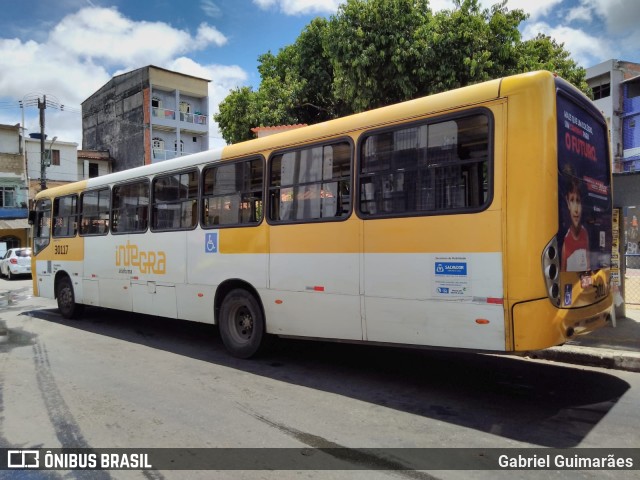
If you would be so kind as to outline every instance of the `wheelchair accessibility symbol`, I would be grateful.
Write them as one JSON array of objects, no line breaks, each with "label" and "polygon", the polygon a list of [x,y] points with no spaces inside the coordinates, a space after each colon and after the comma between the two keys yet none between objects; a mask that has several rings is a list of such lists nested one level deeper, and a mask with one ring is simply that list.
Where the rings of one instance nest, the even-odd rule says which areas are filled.
[{"label": "wheelchair accessibility symbol", "polygon": [[218,240],[217,236],[218,236],[217,232],[213,233],[207,233],[205,237],[205,253],[217,253],[218,249]]}]

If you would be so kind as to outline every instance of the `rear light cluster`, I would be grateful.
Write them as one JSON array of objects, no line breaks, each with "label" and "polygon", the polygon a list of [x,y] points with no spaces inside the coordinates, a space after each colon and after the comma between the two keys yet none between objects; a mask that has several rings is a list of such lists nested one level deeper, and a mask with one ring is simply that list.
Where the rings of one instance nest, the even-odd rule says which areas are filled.
[{"label": "rear light cluster", "polygon": [[542,258],[542,264],[548,296],[554,305],[559,307],[561,301],[560,297],[559,272],[560,270],[558,245],[556,236],[549,243],[544,250]]},{"label": "rear light cluster", "polygon": [[18,262],[16,258],[11,258],[9,261],[9,263],[16,265]]}]

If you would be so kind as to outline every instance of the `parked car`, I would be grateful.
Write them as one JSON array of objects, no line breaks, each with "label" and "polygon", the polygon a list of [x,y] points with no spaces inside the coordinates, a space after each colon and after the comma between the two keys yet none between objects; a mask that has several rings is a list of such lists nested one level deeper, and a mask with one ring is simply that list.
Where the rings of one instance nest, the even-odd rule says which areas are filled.
[{"label": "parked car", "polygon": [[7,251],[0,261],[0,276],[7,276],[10,280],[17,275],[31,275],[31,258],[32,252],[31,248],[12,248]]}]

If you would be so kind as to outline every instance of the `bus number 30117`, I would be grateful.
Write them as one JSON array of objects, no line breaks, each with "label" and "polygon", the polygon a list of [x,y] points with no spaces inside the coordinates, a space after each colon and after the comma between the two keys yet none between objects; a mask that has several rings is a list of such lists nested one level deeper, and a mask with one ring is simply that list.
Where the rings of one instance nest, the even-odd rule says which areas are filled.
[{"label": "bus number 30117", "polygon": [[64,255],[68,254],[69,245],[55,245],[54,252],[58,255]]}]

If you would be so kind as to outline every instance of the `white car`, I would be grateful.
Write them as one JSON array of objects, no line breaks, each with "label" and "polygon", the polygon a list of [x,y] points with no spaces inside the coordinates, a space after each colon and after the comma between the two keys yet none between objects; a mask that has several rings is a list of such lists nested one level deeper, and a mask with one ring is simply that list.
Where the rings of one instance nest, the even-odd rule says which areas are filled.
[{"label": "white car", "polygon": [[7,276],[10,280],[17,275],[31,275],[31,256],[32,252],[31,248],[12,248],[7,251],[0,261],[0,276]]}]

